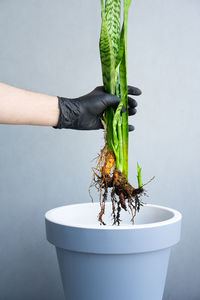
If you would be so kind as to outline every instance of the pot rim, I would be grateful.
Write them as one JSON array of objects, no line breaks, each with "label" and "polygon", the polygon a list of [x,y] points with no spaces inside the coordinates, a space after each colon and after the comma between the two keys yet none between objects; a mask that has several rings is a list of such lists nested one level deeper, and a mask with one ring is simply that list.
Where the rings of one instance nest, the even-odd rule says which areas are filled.
[{"label": "pot rim", "polygon": [[55,221],[51,216],[51,214],[57,210],[68,207],[82,206],[91,205],[96,205],[100,203],[96,202],[87,202],[85,203],[79,203],[61,206],[50,210],[46,212],[45,217],[46,220],[52,223],[72,228],[82,228],[94,230],[119,230],[117,231],[126,230],[131,230],[136,229],[138,230],[148,228],[154,228],[161,227],[173,224],[180,221],[182,218],[182,214],[178,211],[169,207],[152,204],[144,204],[143,207],[149,207],[161,209],[170,212],[173,216],[168,219],[163,221],[150,223],[143,224],[139,224],[133,225],[135,224],[125,225],[105,225],[103,226],[99,224],[78,224],[78,223],[73,225],[71,224],[67,224],[67,222],[63,222]]}]

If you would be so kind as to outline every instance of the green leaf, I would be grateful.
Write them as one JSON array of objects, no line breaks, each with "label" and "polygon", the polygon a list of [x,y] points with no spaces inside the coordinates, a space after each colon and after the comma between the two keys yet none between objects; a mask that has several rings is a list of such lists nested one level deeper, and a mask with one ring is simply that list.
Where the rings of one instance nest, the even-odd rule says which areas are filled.
[{"label": "green leaf", "polygon": [[113,136],[114,146],[113,144],[114,149],[114,153],[117,153],[116,160],[116,165],[117,169],[123,172],[123,144],[122,131],[121,112],[123,106],[123,102],[121,100],[115,112],[115,114],[113,120]]},{"label": "green leaf", "polygon": [[105,11],[103,9],[102,14],[102,22],[100,40],[99,45],[100,49],[100,53],[102,69],[103,81],[105,90],[109,93],[114,94],[115,92],[115,65],[114,50],[113,50],[111,38],[110,38],[107,26],[105,15]]},{"label": "green leaf", "polygon": [[121,98],[126,110],[122,115],[122,126],[123,146],[123,172],[127,179],[128,177],[128,147],[129,141],[128,130],[129,132],[128,123],[128,96],[127,75],[127,32],[128,14],[128,10],[131,3],[131,0],[124,0],[124,21],[121,35],[120,48],[124,47],[123,48],[123,56],[122,56],[119,68],[120,74],[120,86]]},{"label": "green leaf", "polygon": [[129,130],[128,125],[128,96],[127,77],[127,71],[126,66],[125,51],[123,54],[122,60],[120,64],[120,88],[121,98],[123,103],[126,110],[126,111],[122,113],[122,126],[123,146],[123,172],[127,179],[128,177],[128,138],[129,140],[128,133]]},{"label": "green leaf", "polygon": [[120,24],[121,4],[121,0],[106,0],[105,9],[105,15],[107,26],[107,28],[110,38],[111,39],[114,52],[115,60],[117,56],[119,51],[120,41]]},{"label": "green leaf", "polygon": [[138,175],[137,176],[138,182],[138,186],[140,189],[143,185],[142,182],[141,171],[142,169],[140,167],[138,161],[137,164],[137,171]]},{"label": "green leaf", "polygon": [[121,63],[124,52],[124,24],[123,24],[120,37],[120,45],[117,57],[115,63],[115,67],[116,69],[119,68],[120,63]]},{"label": "green leaf", "polygon": [[115,112],[113,119],[113,138],[114,142],[115,150],[118,150],[119,143],[117,131],[117,126],[119,121],[121,117],[121,112],[123,104],[121,100]]}]

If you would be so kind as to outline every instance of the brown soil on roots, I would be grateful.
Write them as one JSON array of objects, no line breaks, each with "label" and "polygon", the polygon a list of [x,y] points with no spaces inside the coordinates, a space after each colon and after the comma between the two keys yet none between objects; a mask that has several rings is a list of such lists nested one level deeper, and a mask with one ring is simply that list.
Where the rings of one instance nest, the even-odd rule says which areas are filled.
[{"label": "brown soil on roots", "polygon": [[[131,185],[120,171],[116,169],[114,152],[108,151],[106,145],[101,151],[97,158],[97,162],[96,167],[92,169],[93,171],[93,175],[92,182],[89,188],[89,194],[92,187],[96,187],[99,193],[100,199],[100,204],[101,208],[98,217],[98,219],[101,224],[106,225],[103,220],[103,216],[105,212],[105,204],[110,194],[110,196],[112,203],[112,209],[113,225],[120,225],[120,213],[122,209],[131,213],[131,220],[134,224],[134,219],[137,211],[139,212],[140,208],[143,204],[140,197],[145,194],[143,187],[139,188],[135,188]],[[90,193],[91,199],[92,197]]]}]

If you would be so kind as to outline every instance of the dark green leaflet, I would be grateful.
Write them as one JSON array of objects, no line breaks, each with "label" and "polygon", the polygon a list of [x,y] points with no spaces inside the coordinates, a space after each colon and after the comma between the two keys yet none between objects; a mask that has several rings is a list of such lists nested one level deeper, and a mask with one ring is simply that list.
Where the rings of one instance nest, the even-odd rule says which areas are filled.
[{"label": "dark green leaflet", "polygon": [[[105,89],[108,93],[115,94],[115,63],[114,52],[111,39],[110,38],[108,31],[106,19],[105,14],[104,3],[105,2],[101,1],[102,9],[102,20],[101,33],[99,45],[100,49],[100,53],[102,69],[102,74],[104,86]],[[104,118],[105,124],[106,122],[107,132],[107,144],[108,150],[112,150],[113,131],[112,127],[112,123],[114,112],[112,108],[108,108],[106,112]]]},{"label": "dark green leaflet", "polygon": [[107,25],[107,27],[110,38],[111,39],[114,52],[115,60],[118,54],[120,41],[120,24],[121,4],[121,0],[106,0],[105,9],[105,14]]},{"label": "dark green leaflet", "polygon": [[105,17],[105,11],[102,11],[102,20],[101,33],[99,46],[100,48],[100,54],[102,67],[103,79],[104,87],[107,92],[113,94],[115,93],[115,68],[114,51],[113,49],[111,40],[108,32],[107,25]]}]

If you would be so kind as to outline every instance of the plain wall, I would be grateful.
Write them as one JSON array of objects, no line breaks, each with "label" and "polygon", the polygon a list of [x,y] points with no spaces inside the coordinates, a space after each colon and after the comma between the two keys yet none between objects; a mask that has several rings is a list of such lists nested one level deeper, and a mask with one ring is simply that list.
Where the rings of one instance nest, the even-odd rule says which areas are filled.
[{"label": "plain wall", "polygon": [[[143,168],[143,182],[155,175],[155,180],[147,186],[149,198],[143,199],[148,203],[160,204],[180,210],[183,215],[182,237],[180,242],[172,251],[165,291],[164,300],[200,300],[200,242],[199,238],[200,216],[200,190],[199,185],[200,139],[199,113],[200,109],[200,0],[134,0],[130,8],[128,34],[128,80],[130,84],[140,87],[144,94],[138,98],[138,113],[130,121],[136,128],[135,132],[130,134],[130,181],[136,185],[136,164],[138,160]],[[66,204],[89,201],[88,188],[91,178],[92,159],[96,156],[103,144],[103,131],[82,132],[41,127],[0,125],[0,300],[64,300],[54,247],[45,240],[44,214],[49,209]],[[77,97],[90,91],[95,87],[102,84],[98,45],[101,21],[100,8],[100,1],[88,0],[69,1],[37,0],[0,0],[0,81],[19,87],[49,94],[70,97]]]}]

